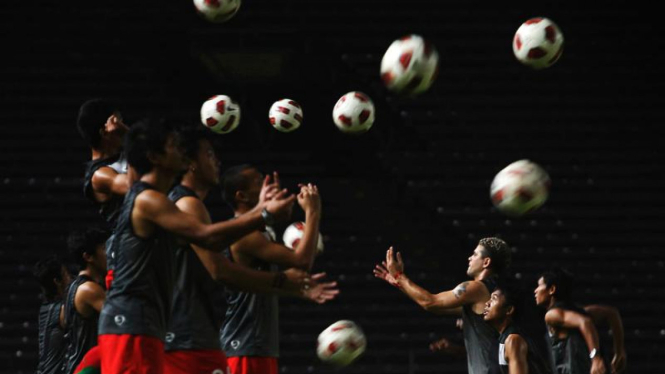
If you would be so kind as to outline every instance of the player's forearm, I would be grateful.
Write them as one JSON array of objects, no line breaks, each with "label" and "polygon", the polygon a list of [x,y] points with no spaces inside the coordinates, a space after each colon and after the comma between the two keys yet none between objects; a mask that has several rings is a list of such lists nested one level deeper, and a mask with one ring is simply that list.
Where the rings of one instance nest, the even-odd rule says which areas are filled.
[{"label": "player's forearm", "polygon": [[399,289],[420,306],[424,309],[431,312],[434,305],[434,296],[430,293],[413,282],[404,274],[400,274],[397,278],[397,285]]},{"label": "player's forearm", "polygon": [[612,332],[614,349],[614,352],[622,352],[624,349],[624,331],[622,321],[618,311],[613,307],[613,312],[608,315],[608,323]]},{"label": "player's forearm", "polygon": [[256,293],[279,293],[277,294],[287,293],[287,291],[282,290],[284,279],[280,283],[281,273],[259,271],[251,269],[235,263],[230,262],[225,266],[219,266],[218,269],[216,279],[226,285],[242,291]]},{"label": "player's forearm", "polygon": [[308,211],[306,214],[305,226],[303,232],[303,238],[299,245],[295,250],[296,260],[294,267],[307,271],[310,271],[313,265],[317,247],[318,241],[320,219],[320,215],[318,212]]},{"label": "player's forearm", "polygon": [[234,219],[221,222],[206,226],[206,230],[202,239],[198,244],[205,248],[217,251],[220,251],[244,236],[262,227],[264,223],[260,210],[256,209],[252,210]]},{"label": "player's forearm", "polygon": [[598,350],[599,348],[599,341],[597,331],[591,319],[589,318],[585,318],[579,329],[586,342],[589,352],[595,349]]}]

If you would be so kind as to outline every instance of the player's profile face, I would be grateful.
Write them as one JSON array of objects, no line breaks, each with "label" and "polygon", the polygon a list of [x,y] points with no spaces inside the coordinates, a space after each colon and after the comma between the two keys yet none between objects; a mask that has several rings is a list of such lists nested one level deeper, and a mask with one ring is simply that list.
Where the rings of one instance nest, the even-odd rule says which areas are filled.
[{"label": "player's profile face", "polygon": [[220,178],[219,173],[220,163],[217,157],[214,149],[209,140],[201,139],[199,145],[199,149],[196,160],[201,170],[201,174],[205,182],[211,185],[215,186],[219,184]]},{"label": "player's profile face", "polygon": [[491,295],[490,299],[486,302],[484,310],[483,317],[485,321],[490,321],[505,317],[505,311],[503,307],[505,303],[505,298],[500,290],[495,290]]},{"label": "player's profile face", "polygon": [[534,292],[534,294],[535,300],[537,305],[541,305],[546,303],[549,302],[550,298],[549,291],[548,293],[548,288],[543,278],[541,278],[543,277],[539,278],[537,286]]},{"label": "player's profile face", "polygon": [[482,266],[483,258],[482,254],[483,248],[482,246],[478,245],[474,250],[472,254],[468,259],[468,264],[467,275],[473,277],[482,271]]}]

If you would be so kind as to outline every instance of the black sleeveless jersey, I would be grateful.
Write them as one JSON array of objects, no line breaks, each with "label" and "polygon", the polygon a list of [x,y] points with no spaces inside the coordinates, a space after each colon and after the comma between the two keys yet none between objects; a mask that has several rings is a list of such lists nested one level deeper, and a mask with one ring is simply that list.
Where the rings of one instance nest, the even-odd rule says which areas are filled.
[{"label": "black sleeveless jersey", "polygon": [[89,281],[93,281],[90,277],[83,275],[79,275],[71,284],[64,303],[64,312],[65,328],[67,339],[67,357],[64,369],[64,374],[72,374],[87,352],[92,348],[97,345],[97,332],[99,315],[95,311],[91,317],[86,318],[79,314],[75,307],[75,299],[77,291],[80,285]]},{"label": "black sleeveless jersey", "polygon": [[65,359],[66,349],[64,342],[64,332],[60,325],[59,318],[62,305],[62,300],[49,303],[45,303],[40,306],[39,315],[39,358],[37,374],[58,374],[62,373],[62,367]]},{"label": "black sleeveless jersey", "polygon": [[[554,367],[554,372],[558,374],[568,374],[589,373],[591,369],[591,361],[587,344],[580,332],[577,330],[568,330],[567,337],[560,339],[553,335],[548,331],[546,338],[550,346],[551,359]],[[553,308],[560,308],[566,310],[571,310],[586,316],[588,315],[584,310],[574,305],[561,302],[553,304]]]},{"label": "black sleeveless jersey", "polygon": [[[227,307],[226,314],[220,336],[222,347],[228,357],[250,356],[279,357],[278,296],[271,294],[259,294],[227,289],[226,296]],[[277,271],[277,266],[260,260],[256,260],[251,268],[261,271]],[[224,254],[233,262],[233,257],[231,252],[228,248]],[[266,230],[263,234],[270,240],[274,240]]]},{"label": "black sleeveless jersey", "polygon": [[[165,351],[184,350],[221,350],[218,333],[222,320],[223,288],[211,276],[193,249],[187,244],[181,244],[176,251],[176,275],[173,299],[171,320],[166,337]],[[198,197],[194,191],[182,185],[177,185],[169,192],[169,199],[175,203],[183,197]]]},{"label": "black sleeveless jersey", "polygon": [[514,325],[509,325],[500,335],[499,340],[498,361],[500,368],[502,374],[509,374],[509,368],[505,353],[505,342],[509,335],[515,334],[521,336],[525,341],[528,347],[527,361],[529,374],[552,374],[546,359],[540,356],[536,348],[527,336],[519,331],[521,330]]},{"label": "black sleeveless jersey", "polygon": [[[463,334],[467,355],[468,370],[469,374],[498,374],[500,371],[496,358],[496,353],[498,350],[498,343],[499,333],[491,326],[484,321],[482,314],[476,314],[473,310],[471,305],[464,305],[462,313],[463,323]],[[490,294],[495,290],[497,281],[495,277],[480,280],[485,286]]]},{"label": "black sleeveless jersey", "polygon": [[135,236],[131,216],[136,197],[145,190],[154,188],[141,181],[135,183],[127,193],[120,211],[114,234],[109,243],[113,253],[114,279],[110,288],[107,292],[107,297],[100,316],[98,334],[129,334],[150,336],[164,340],[170,318],[175,269],[175,235],[157,226],[151,237],[145,239]]},{"label": "black sleeveless jersey", "polygon": [[113,196],[107,201],[103,203],[98,202],[95,198],[92,186],[92,177],[97,170],[103,167],[109,167],[121,174],[127,173],[127,163],[123,155],[119,155],[109,158],[93,160],[86,163],[85,168],[83,191],[85,197],[98,207],[100,215],[108,222],[111,228],[113,228],[120,208],[123,202],[123,197],[118,195],[117,196]]}]

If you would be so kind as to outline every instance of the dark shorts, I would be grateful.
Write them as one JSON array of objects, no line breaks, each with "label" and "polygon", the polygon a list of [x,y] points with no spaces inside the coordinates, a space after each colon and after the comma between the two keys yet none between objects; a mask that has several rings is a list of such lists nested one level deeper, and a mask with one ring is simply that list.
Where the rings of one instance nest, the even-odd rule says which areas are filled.
[{"label": "dark shorts", "polygon": [[98,336],[98,346],[101,351],[101,366],[103,374],[164,374],[164,344],[160,339],[152,337],[140,335],[120,334],[107,334]]},{"label": "dark shorts", "polygon": [[278,362],[276,357],[271,357],[239,356],[241,357],[231,357],[227,358],[229,368],[231,374],[278,374]]},{"label": "dark shorts", "polygon": [[224,352],[220,350],[182,350],[178,351],[169,351],[165,353],[165,361],[164,374],[191,374],[195,373],[208,374],[228,374],[227,358]]}]

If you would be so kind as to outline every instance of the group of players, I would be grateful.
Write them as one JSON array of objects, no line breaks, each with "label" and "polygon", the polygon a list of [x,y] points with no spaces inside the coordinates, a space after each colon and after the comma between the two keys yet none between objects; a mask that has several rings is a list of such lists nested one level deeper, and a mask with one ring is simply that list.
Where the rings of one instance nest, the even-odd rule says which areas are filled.
[{"label": "group of players", "polygon": [[[303,183],[295,196],[280,187],[278,175],[264,176],[250,165],[231,167],[220,178],[220,165],[208,131],[199,126],[182,126],[166,121],[148,121],[127,127],[118,108],[108,101],[94,98],[81,106],[76,127],[91,148],[91,159],[86,166],[83,191],[107,222],[109,230],[88,227],[72,232],[67,240],[71,258],[81,268],[73,281],[64,263],[57,257],[49,257],[35,265],[35,273],[43,288],[45,300],[40,310],[39,374],[101,372],[105,374],[126,373],[157,373],[270,374],[278,372],[277,296],[293,296],[323,303],[337,296],[336,282],[323,282],[324,273],[309,275],[315,258],[321,214],[321,201],[317,186]],[[543,355],[531,336],[518,327],[527,306],[516,282],[504,276],[510,264],[510,249],[500,238],[482,238],[469,259],[467,275],[472,278],[449,291],[431,294],[406,277],[401,254],[389,249],[382,264],[376,266],[374,274],[399,289],[426,310],[437,314],[460,315],[465,347],[454,346],[446,338],[431,345],[433,350],[467,356],[469,373],[587,373],[622,372],[626,363],[621,318],[613,307],[595,305],[579,308],[571,302],[572,281],[565,271],[556,270],[543,273],[534,292],[536,304],[547,309],[545,319],[548,354]],[[296,200],[305,213],[304,236],[293,251],[277,243],[269,226],[289,218]],[[223,198],[233,209],[234,219],[213,223],[203,201],[215,186],[221,186]],[[602,360],[596,325],[609,324],[614,339],[614,357],[610,364]]]},{"label": "group of players", "polygon": [[[108,229],[84,228],[69,234],[68,245],[72,260],[81,267],[73,282],[63,260],[53,256],[36,263],[34,272],[42,286],[45,300],[40,309],[39,373],[151,373],[276,374],[278,355],[278,296],[300,297],[322,304],[339,294],[335,282],[324,282],[325,273],[309,274],[315,258],[321,215],[321,201],[317,185],[301,184],[296,196],[281,188],[278,175],[264,176],[251,165],[232,166],[220,179],[220,165],[208,131],[199,126],[188,126],[165,121],[144,121],[129,128],[124,122],[119,108],[105,99],[92,99],[81,105],[77,122],[78,131],[91,148],[91,159],[86,165],[83,194],[94,203],[108,224]],[[270,226],[289,219],[295,202],[305,211],[304,235],[293,250],[276,243]],[[213,187],[222,186],[223,197],[236,215],[228,221],[213,223],[203,201]]]},{"label": "group of players", "polygon": [[[401,253],[395,253],[392,247],[387,251],[385,261],[375,266],[374,275],[396,287],[429,313],[458,316],[458,325],[463,331],[464,347],[455,345],[445,338],[433,343],[430,349],[456,356],[466,355],[469,374],[507,373],[514,374],[589,374],[620,373],[625,370],[626,360],[622,322],[617,309],[604,305],[589,305],[582,308],[575,305],[572,300],[573,282],[572,276],[563,269],[553,269],[541,274],[534,291],[535,305],[545,309],[544,320],[545,329],[540,330],[528,317],[534,299],[526,298],[519,281],[506,276],[511,260],[510,249],[505,241],[494,237],[481,239],[468,260],[467,274],[472,280],[463,282],[451,290],[433,294],[422,288],[406,276]],[[613,337],[613,359],[606,362],[602,356],[597,326],[609,326]],[[540,339],[544,339],[544,344],[538,344]]]}]

